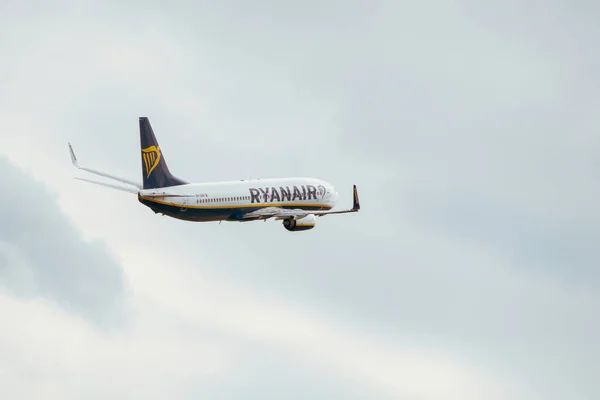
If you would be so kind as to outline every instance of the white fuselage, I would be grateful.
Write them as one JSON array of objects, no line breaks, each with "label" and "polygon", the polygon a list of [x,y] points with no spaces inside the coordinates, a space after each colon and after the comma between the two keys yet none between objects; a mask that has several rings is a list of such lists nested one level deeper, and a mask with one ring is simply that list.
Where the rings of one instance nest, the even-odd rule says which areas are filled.
[{"label": "white fuselage", "polygon": [[334,207],[339,199],[339,195],[332,185],[322,180],[311,178],[280,178],[278,179],[261,179],[187,184],[162,188],[141,190],[138,196],[141,202],[151,208],[156,212],[187,220],[201,221],[242,220],[241,216],[250,209],[257,209],[269,207],[275,207],[308,210],[328,210]]}]

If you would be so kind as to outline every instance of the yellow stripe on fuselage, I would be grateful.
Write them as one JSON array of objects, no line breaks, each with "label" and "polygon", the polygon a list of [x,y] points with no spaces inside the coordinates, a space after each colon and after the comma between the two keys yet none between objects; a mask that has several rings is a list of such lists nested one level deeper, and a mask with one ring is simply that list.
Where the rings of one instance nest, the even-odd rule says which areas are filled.
[{"label": "yellow stripe on fuselage", "polygon": [[159,204],[160,204],[178,207],[182,207],[200,209],[221,209],[244,208],[278,207],[317,207],[331,209],[332,206],[325,204],[314,204],[292,203],[250,203],[235,205],[236,204],[226,205],[203,205],[187,204],[167,202],[144,196],[141,196],[142,199]]}]

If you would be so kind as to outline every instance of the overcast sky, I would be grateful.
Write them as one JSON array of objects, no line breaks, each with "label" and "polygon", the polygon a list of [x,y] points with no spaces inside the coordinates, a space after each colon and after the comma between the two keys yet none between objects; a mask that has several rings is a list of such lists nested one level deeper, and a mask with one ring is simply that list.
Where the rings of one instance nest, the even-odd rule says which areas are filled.
[{"label": "overcast sky", "polygon": [[[210,399],[597,399],[600,395],[600,271],[600,208],[600,52],[600,7],[592,2],[452,1],[313,1],[31,2],[11,0],[0,2],[0,169],[4,193],[0,198],[0,394],[9,399],[205,398]],[[311,232],[289,233],[277,222],[193,224],[155,215],[132,195],[74,180],[66,143],[71,141],[81,164],[141,181],[138,116],[149,117],[171,171],[189,182],[310,175],[331,182],[341,194],[339,208],[352,206],[352,184],[358,185],[362,208],[359,214],[321,218]]]}]

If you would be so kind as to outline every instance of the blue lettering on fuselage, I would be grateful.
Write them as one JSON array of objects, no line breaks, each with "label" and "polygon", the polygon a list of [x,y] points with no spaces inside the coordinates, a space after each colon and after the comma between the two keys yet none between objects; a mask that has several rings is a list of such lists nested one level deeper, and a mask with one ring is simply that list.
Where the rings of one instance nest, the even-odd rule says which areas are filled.
[{"label": "blue lettering on fuselage", "polygon": [[314,185],[301,185],[300,187],[296,186],[288,187],[290,186],[283,187],[281,186],[277,188],[275,187],[249,188],[250,200],[251,203],[268,203],[301,200],[318,200],[317,195],[324,196],[324,188],[320,187],[318,191]]}]

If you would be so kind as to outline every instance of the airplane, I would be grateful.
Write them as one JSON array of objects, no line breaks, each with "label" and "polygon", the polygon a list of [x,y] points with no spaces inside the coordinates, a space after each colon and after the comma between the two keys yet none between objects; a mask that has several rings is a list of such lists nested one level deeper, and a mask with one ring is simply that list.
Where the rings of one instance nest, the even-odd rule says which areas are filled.
[{"label": "airplane", "polygon": [[148,117],[139,117],[139,126],[142,168],[142,184],[79,165],[72,146],[68,141],[72,163],[77,169],[108,178],[130,186],[128,187],[76,177],[77,179],[136,194],[140,202],[156,213],[181,220],[197,222],[233,221],[242,222],[273,219],[281,221],[287,231],[303,231],[315,228],[316,218],[333,214],[354,213],[360,210],[357,188],[353,184],[353,208],[336,211],[332,210],[339,200],[339,195],[332,184],[319,179],[298,177],[291,178],[257,179],[200,183],[190,183],[171,174]]}]

